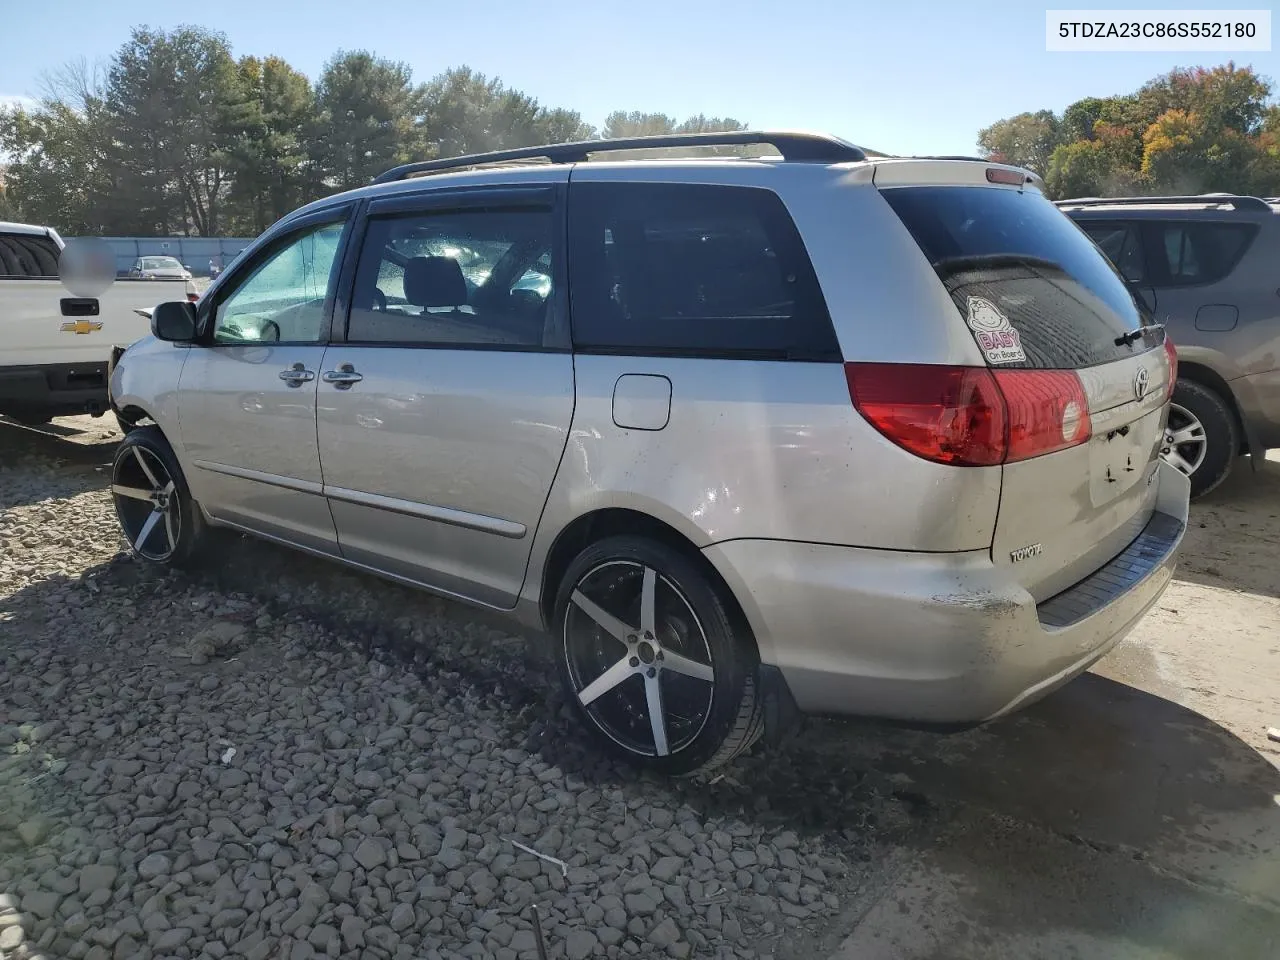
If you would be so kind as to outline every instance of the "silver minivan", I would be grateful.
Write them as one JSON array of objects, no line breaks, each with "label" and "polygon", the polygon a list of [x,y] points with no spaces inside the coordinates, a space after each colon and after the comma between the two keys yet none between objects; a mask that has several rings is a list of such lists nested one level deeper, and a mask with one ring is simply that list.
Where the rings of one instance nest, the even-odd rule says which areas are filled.
[{"label": "silver minivan", "polygon": [[[195,303],[158,306],[151,337],[128,348],[112,372],[113,405],[134,428],[118,448],[111,488],[123,531],[139,558],[174,565],[200,555],[209,526],[236,529],[513,616],[551,634],[563,682],[590,730],[632,761],[674,774],[727,762],[795,710],[947,725],[979,723],[1021,708],[1084,671],[1122,638],[1168,585],[1187,516],[1188,480],[1159,457],[1176,357],[1162,329],[1143,315],[1107,259],[1043,194],[1033,173],[984,161],[876,158],[839,139],[803,134],[734,133],[570,144],[405,165],[366,187],[313,203],[274,225]],[[607,160],[610,151],[768,144],[774,157]]]}]

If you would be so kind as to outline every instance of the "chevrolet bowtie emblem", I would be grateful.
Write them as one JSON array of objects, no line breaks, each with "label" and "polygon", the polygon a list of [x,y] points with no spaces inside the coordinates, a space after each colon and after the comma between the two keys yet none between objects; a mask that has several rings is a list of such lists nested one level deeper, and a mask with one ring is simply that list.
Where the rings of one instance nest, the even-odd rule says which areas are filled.
[{"label": "chevrolet bowtie emblem", "polygon": [[100,330],[103,325],[101,321],[79,320],[77,321],[71,321],[62,323],[60,328],[61,332],[70,332],[78,335],[87,334]]}]

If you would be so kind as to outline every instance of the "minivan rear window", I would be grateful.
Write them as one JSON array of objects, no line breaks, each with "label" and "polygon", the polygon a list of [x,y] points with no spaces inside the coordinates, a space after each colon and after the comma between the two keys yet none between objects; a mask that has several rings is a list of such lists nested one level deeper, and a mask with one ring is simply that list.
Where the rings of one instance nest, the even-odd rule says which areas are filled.
[{"label": "minivan rear window", "polygon": [[1119,360],[1159,344],[1162,338],[1133,342],[1123,336],[1140,328],[1145,321],[1121,277],[1088,237],[1038,191],[968,186],[885,187],[881,192],[933,266],[990,365],[1015,368],[1076,369]]}]

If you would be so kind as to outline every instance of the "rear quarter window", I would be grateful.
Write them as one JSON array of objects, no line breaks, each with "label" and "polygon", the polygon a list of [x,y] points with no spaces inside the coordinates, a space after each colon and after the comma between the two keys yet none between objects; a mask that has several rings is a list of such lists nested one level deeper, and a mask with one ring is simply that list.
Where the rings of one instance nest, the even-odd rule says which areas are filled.
[{"label": "rear quarter window", "polygon": [[587,182],[571,185],[569,207],[569,259],[572,320],[575,348],[590,352],[839,361],[841,355],[826,306],[804,244],[781,199],[770,190],[748,187],[688,184]]},{"label": "rear quarter window", "polygon": [[1158,248],[1167,271],[1164,282],[1172,286],[1191,286],[1215,283],[1227,278],[1244,255],[1257,232],[1255,224],[1202,222],[1159,223],[1152,226],[1159,239]]},{"label": "rear quarter window", "polygon": [[0,233],[0,278],[56,278],[58,274],[59,250],[54,240],[46,235],[11,233]]},{"label": "rear quarter window", "polygon": [[[947,289],[959,313],[992,365],[1017,368],[1076,369],[1119,360],[1152,347],[1151,342],[1115,342],[1124,335],[1138,329],[1143,321],[1134,299],[1117,271],[1084,232],[1037,191],[965,186],[886,187],[881,193],[902,220]],[[1023,359],[1015,359],[1020,349],[988,351],[980,337],[994,319],[1005,319],[1016,334]]]}]

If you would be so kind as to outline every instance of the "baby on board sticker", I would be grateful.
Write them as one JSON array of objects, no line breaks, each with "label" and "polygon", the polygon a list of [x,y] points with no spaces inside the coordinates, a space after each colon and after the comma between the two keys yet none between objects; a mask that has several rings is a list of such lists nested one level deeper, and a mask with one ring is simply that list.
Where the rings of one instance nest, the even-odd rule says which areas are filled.
[{"label": "baby on board sticker", "polygon": [[989,364],[1022,362],[1026,359],[1018,333],[1012,326],[1008,318],[990,301],[984,298],[970,296],[968,300],[967,321]]}]

